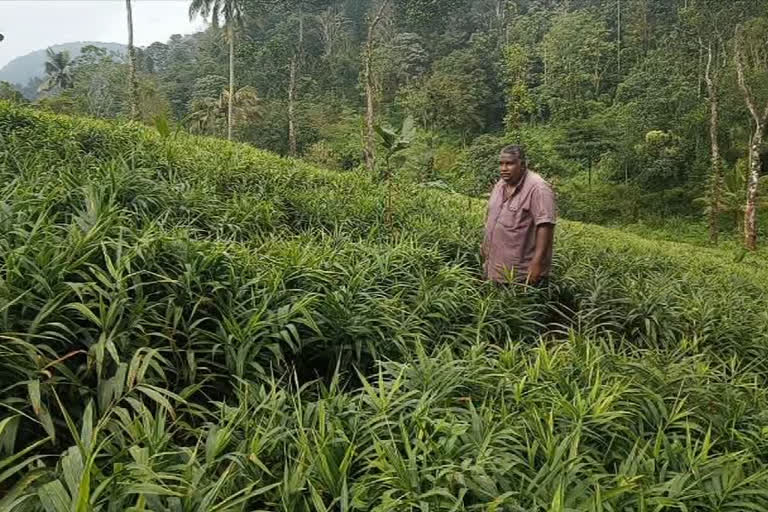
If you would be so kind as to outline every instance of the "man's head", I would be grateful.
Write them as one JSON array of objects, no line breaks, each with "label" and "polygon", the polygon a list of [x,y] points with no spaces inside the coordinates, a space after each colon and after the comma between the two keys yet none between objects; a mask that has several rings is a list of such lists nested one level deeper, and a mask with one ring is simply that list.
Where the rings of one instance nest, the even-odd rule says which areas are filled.
[{"label": "man's head", "polygon": [[524,175],[527,169],[527,164],[524,147],[517,145],[511,145],[502,149],[500,155],[500,175],[508,184],[513,185],[518,184]]}]

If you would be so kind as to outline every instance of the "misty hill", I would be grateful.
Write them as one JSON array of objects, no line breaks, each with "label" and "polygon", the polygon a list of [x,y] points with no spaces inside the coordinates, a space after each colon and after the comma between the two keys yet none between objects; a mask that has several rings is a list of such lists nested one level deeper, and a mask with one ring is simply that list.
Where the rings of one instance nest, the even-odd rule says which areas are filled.
[{"label": "misty hill", "polygon": [[[42,49],[23,56],[18,57],[11,61],[0,70],[0,81],[5,81],[21,85],[25,85],[31,79],[35,77],[42,77],[44,74],[44,63],[47,59],[46,53],[46,49]],[[113,51],[123,53],[126,51],[126,45],[117,43],[91,42],[71,42],[52,46],[53,50],[57,52],[68,50],[72,58],[79,56],[82,48],[89,45],[92,45],[105,48],[109,51]]]}]

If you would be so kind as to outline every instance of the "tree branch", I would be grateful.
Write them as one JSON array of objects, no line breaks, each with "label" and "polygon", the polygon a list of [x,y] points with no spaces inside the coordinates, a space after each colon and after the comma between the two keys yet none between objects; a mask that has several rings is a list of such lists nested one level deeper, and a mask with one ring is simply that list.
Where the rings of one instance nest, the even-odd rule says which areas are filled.
[{"label": "tree branch", "polygon": [[[714,89],[714,83],[711,72],[713,59],[713,55],[712,46],[711,42],[707,45],[708,57],[707,64],[705,70],[705,81],[707,85],[711,96]],[[700,45],[703,46],[701,39],[699,39]]]},{"label": "tree branch", "polygon": [[391,0],[384,0],[375,17],[373,21],[369,27],[368,36],[368,40],[372,41],[373,37],[373,33],[377,25],[379,24],[383,17],[383,13],[385,9],[389,4]]},{"label": "tree branch", "polygon": [[737,27],[736,32],[735,47],[735,58],[739,85],[744,95],[747,106],[754,119],[758,128],[763,125],[763,118],[761,118],[757,110],[753,96],[746,82],[744,67],[744,58],[742,46],[742,36],[741,27]]}]

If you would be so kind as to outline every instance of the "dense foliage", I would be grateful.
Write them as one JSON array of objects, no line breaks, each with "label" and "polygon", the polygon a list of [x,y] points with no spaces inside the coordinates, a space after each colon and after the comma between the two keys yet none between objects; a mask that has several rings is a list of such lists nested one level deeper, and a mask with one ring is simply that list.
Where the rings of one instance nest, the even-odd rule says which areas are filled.
[{"label": "dense foliage", "polygon": [[[378,122],[398,127],[408,115],[416,119],[422,134],[397,164],[399,173],[417,182],[440,183],[459,192],[483,196],[492,171],[487,151],[509,141],[528,144],[536,168],[558,185],[563,213],[571,219],[604,223],[635,223],[687,217],[703,223],[707,210],[713,210],[713,228],[737,236],[745,222],[732,220],[743,215],[748,188],[748,147],[755,128],[737,80],[735,50],[737,28],[744,41],[747,83],[760,107],[768,100],[766,0],[451,0],[230,0],[195,4],[219,6],[222,27],[191,35],[175,35],[138,51],[143,120],[150,123],[159,116],[195,131],[224,137],[227,132],[225,92],[229,75],[229,44],[232,40],[234,91],[249,87],[260,99],[240,102],[233,137],[285,155],[296,151],[320,165],[351,170],[364,162],[363,120],[367,90],[364,60],[370,22],[384,5],[372,42],[372,95]],[[103,55],[98,65],[82,61],[73,63],[74,87],[46,95],[40,104],[54,111],[102,117],[128,117],[125,62],[118,58]],[[717,176],[710,163],[709,103],[714,98],[718,103],[720,121],[716,130],[726,182]],[[232,34],[226,17],[232,5]]]},{"label": "dense foliage", "polygon": [[478,280],[483,201],[395,180],[392,224],[386,221],[387,188],[366,174],[325,171],[238,144],[142,127],[51,115],[4,104],[0,104],[0,492],[0,509],[13,511],[186,510],[768,510],[768,454],[765,377],[768,366],[768,273],[751,253],[737,263],[729,252],[647,240],[598,227],[565,221],[559,229],[556,278],[551,291],[500,290]]}]

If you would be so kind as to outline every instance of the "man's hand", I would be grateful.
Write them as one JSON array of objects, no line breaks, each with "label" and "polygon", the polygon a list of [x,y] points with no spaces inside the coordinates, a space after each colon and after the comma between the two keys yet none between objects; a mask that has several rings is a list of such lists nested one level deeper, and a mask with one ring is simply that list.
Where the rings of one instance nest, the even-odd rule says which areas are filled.
[{"label": "man's hand", "polygon": [[533,260],[529,266],[526,284],[535,285],[539,283],[543,276],[544,270],[543,264],[538,260]]}]

